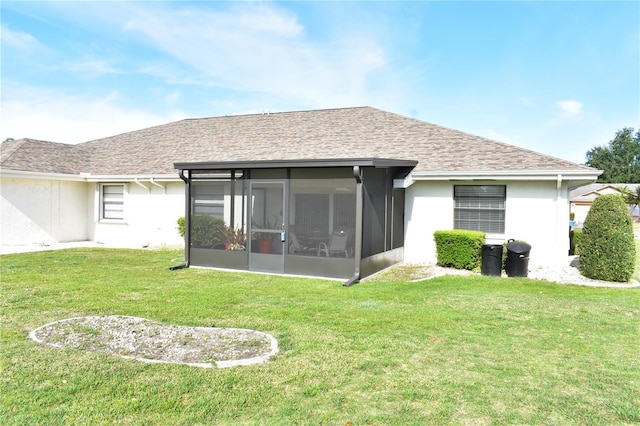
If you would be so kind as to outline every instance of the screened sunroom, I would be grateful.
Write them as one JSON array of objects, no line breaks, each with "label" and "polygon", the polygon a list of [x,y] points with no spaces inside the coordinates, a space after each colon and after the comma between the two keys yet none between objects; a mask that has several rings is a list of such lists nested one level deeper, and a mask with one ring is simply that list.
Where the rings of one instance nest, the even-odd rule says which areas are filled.
[{"label": "screened sunroom", "polygon": [[175,163],[186,185],[185,222],[185,265],[343,279],[349,284],[402,260],[404,240],[404,188],[400,183],[416,165],[415,160],[369,159]]}]

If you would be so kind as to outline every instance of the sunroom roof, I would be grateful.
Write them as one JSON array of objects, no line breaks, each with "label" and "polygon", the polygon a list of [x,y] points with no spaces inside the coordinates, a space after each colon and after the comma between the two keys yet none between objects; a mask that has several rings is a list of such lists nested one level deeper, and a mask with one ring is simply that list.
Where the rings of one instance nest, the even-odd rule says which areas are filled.
[{"label": "sunroom roof", "polygon": [[175,168],[181,170],[220,170],[243,169],[262,169],[285,168],[317,168],[340,167],[354,167],[352,166],[384,168],[393,167],[406,168],[408,172],[416,166],[418,162],[414,160],[395,159],[383,158],[348,158],[344,159],[307,159],[285,160],[267,160],[245,161],[216,161],[194,162],[184,162],[174,163]]}]

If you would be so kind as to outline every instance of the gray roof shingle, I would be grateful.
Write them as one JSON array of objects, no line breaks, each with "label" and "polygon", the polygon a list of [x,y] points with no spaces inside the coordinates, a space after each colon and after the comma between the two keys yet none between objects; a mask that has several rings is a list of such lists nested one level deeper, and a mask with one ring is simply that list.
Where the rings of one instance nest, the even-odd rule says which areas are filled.
[{"label": "gray roof shingle", "polygon": [[122,175],[175,174],[174,162],[284,160],[368,158],[388,158],[418,161],[416,172],[577,171],[594,172],[592,168],[510,145],[369,107],[350,108],[232,116],[183,120],[75,145],[27,140],[2,143],[2,168],[62,173],[76,173],[87,172],[99,175]]},{"label": "gray roof shingle", "polygon": [[48,173],[77,174],[87,169],[90,156],[90,150],[87,146],[66,144],[29,139],[23,139],[1,142],[0,147],[0,164],[3,169]]}]

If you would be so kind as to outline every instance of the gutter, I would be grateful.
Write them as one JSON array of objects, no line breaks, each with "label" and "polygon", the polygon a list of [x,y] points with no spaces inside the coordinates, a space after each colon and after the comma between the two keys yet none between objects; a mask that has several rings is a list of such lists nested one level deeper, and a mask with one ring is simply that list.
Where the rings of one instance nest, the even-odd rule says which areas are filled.
[{"label": "gutter", "polygon": [[491,171],[455,171],[450,172],[442,171],[412,171],[412,180],[512,180],[525,180],[556,181],[559,174],[563,175],[563,181],[572,180],[594,182],[603,171],[594,169],[592,170],[533,170]]},{"label": "gutter", "polygon": [[28,179],[50,180],[71,181],[86,182],[86,177],[82,174],[72,174],[56,173],[38,172],[15,170],[3,168],[0,168],[0,177],[5,178]]},{"label": "gutter", "polygon": [[94,175],[90,173],[81,172],[77,174],[56,173],[16,170],[5,168],[0,168],[0,177],[5,178],[30,179],[70,181],[83,182],[130,182],[136,179],[150,179],[154,180],[154,185],[157,183],[156,180],[161,180],[167,182],[179,182],[179,179],[172,175],[157,174],[155,175],[107,175],[109,174]]}]

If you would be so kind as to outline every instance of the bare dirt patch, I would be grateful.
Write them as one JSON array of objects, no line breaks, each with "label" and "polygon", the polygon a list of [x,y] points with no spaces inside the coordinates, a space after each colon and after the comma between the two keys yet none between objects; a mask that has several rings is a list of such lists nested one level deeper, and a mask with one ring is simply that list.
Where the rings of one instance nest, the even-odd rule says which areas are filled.
[{"label": "bare dirt patch", "polygon": [[265,333],[253,330],[230,328],[196,327],[165,325],[141,318],[125,316],[87,316],[62,320],[42,326],[30,333],[29,337],[35,341],[46,346],[108,353],[148,362],[179,363],[203,367],[225,367],[237,365],[247,365],[265,362],[279,351],[276,339]]}]

